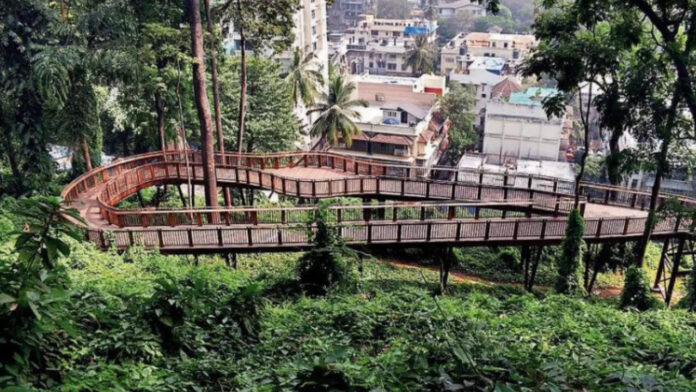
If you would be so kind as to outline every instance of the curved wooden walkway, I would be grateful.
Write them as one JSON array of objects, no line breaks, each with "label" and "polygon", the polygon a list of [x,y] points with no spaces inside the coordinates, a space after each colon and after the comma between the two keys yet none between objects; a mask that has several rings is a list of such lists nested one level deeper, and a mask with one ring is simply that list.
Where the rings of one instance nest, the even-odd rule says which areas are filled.
[{"label": "curved wooden walkway", "polygon": [[[428,171],[415,167],[385,165],[330,153],[311,152],[261,155],[217,155],[217,178],[220,185],[258,188],[286,195],[312,199],[341,196],[358,197],[397,201],[388,203],[332,206],[330,215],[348,245],[444,245],[554,244],[562,241],[565,229],[565,215],[572,206],[573,184],[546,178],[435,168]],[[260,208],[242,207],[209,209],[153,209],[123,210],[113,207],[120,201],[141,189],[158,184],[203,183],[202,167],[198,153],[156,152],[126,158],[84,174],[66,187],[63,195],[88,221],[87,237],[101,247],[115,246],[122,249],[137,243],[166,252],[270,251],[309,247],[306,222],[315,207],[307,206]],[[586,219],[585,239],[590,242],[638,239],[644,226],[649,195],[643,192],[594,184],[582,184],[583,203],[581,207]],[[690,220],[670,216],[660,222],[654,230],[654,239],[679,237],[690,234]],[[680,203],[696,204],[695,200],[681,196]],[[428,179],[433,176],[451,178],[447,181]]]}]

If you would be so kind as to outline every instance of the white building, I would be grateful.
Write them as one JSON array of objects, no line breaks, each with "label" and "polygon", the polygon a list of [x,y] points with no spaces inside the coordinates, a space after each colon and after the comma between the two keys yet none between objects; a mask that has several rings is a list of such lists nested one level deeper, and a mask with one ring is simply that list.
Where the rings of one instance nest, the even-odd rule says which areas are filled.
[{"label": "white building", "polygon": [[473,16],[486,16],[486,5],[484,0],[456,0],[451,2],[440,1],[437,5],[438,14],[445,17],[452,16],[461,11],[462,12],[467,13]]},{"label": "white building", "polygon": [[482,153],[491,158],[493,163],[505,162],[506,158],[545,160],[555,161],[559,160],[563,127],[563,120],[559,118],[548,118],[543,108],[539,105],[516,104],[512,103],[491,101],[487,104],[485,112],[483,146]]},{"label": "white building", "polygon": [[437,26],[436,22],[432,22],[421,18],[405,19],[382,19],[376,18],[372,15],[364,15],[363,19],[355,28],[347,30],[346,34],[348,51],[346,57],[348,63],[347,68],[354,74],[361,74],[367,72],[371,74],[381,74],[399,76],[412,75],[413,69],[405,64],[405,57],[411,46],[415,36],[426,35],[429,42],[434,43],[437,38],[436,32]]},{"label": "white building", "polygon": [[535,40],[533,35],[502,34],[472,32],[467,34],[461,33],[456,36],[445,45],[441,51],[441,70],[446,74],[454,70],[461,70],[466,69],[466,65],[471,62],[473,57],[492,57],[504,59],[513,68],[524,58],[535,45]]},{"label": "white building", "polygon": [[443,144],[447,137],[443,122],[436,113],[437,97],[446,92],[444,76],[424,75],[419,78],[397,77],[365,74],[353,76],[353,81],[357,87],[355,98],[364,99],[369,102],[369,107],[356,109],[360,114],[360,118],[354,121],[361,131],[358,135],[354,136],[350,146],[342,143],[330,150],[346,154],[396,164],[430,166],[436,163],[441,155]]}]

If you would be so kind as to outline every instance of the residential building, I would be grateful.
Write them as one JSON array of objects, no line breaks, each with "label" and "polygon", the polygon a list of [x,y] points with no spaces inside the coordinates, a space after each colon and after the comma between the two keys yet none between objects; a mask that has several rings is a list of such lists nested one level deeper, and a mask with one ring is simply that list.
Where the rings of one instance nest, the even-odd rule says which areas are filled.
[{"label": "residential building", "polygon": [[330,150],[358,157],[372,159],[394,164],[417,165],[426,167],[436,164],[446,146],[446,131],[443,121],[436,112],[437,98],[446,92],[445,77],[425,74],[418,78],[363,74],[352,78],[357,87],[354,98],[365,99],[370,105],[365,108],[356,108],[361,117],[355,121],[361,132],[353,138],[350,147],[343,142]]},{"label": "residential building", "polygon": [[452,71],[466,69],[467,64],[472,62],[474,57],[491,57],[500,58],[507,62],[513,67],[518,64],[520,60],[524,58],[535,45],[535,41],[532,35],[501,34],[493,33],[483,33],[474,32],[466,34],[461,33],[448,42],[442,49],[441,54],[441,69],[444,74],[448,74]]},{"label": "residential building", "polygon": [[[294,39],[288,50],[275,56],[285,67],[289,67],[293,59],[295,48],[299,48],[303,56],[312,52],[316,58],[316,68],[321,71],[325,79],[328,80],[329,48],[327,40],[327,29],[326,0],[299,0],[299,7],[293,16],[294,25],[293,30]],[[228,55],[237,53],[241,48],[240,36],[234,25],[230,23],[224,46]],[[247,50],[254,50],[248,41],[246,44]],[[274,55],[269,51],[262,54],[268,56]]]},{"label": "residential building", "polygon": [[327,7],[327,11],[328,19],[327,23],[329,31],[341,33],[346,29],[351,27],[355,27],[365,14],[374,14],[377,0],[334,0],[333,4]]},{"label": "residential building", "polygon": [[437,23],[420,18],[408,19],[378,19],[371,15],[365,15],[363,20],[355,28],[347,30],[346,35],[348,39],[346,57],[350,72],[354,74],[361,74],[367,72],[371,74],[381,74],[397,76],[413,75],[413,69],[406,64],[405,57],[413,42],[414,36],[425,35],[430,43],[434,43],[437,37],[436,33]]},{"label": "residential building", "polygon": [[[496,185],[500,184],[500,174],[508,174],[508,184],[515,186],[524,187],[528,186],[528,177],[547,178],[550,180],[560,180],[570,182],[575,182],[575,169],[573,164],[569,162],[557,161],[533,160],[510,158],[503,162],[491,163],[492,159],[484,155],[465,154],[458,163],[457,168],[462,169],[459,173],[457,179],[463,182],[478,182],[480,177],[473,172],[483,171],[494,175],[484,175],[482,179],[484,184]],[[535,186],[543,185],[539,181],[535,181]],[[552,188],[553,182],[549,181],[547,185]]]},{"label": "residential building", "polygon": [[475,126],[480,129],[482,128],[486,105],[493,99],[503,100],[508,99],[511,94],[522,90],[515,76],[510,75],[504,76],[490,72],[486,69],[474,68],[465,73],[450,73],[450,81],[457,81],[464,86],[471,86],[474,90],[476,106],[475,109],[476,117]]},{"label": "residential building", "polygon": [[440,1],[437,5],[438,15],[446,17],[448,16],[452,16],[461,11],[462,12],[467,13],[473,16],[486,16],[486,2],[483,0],[456,0],[450,2]]},{"label": "residential building", "polygon": [[554,117],[549,118],[541,104],[543,97],[553,94],[555,90],[531,88],[524,92],[511,93],[508,102],[496,101],[488,102],[485,109],[484,127],[482,152],[494,163],[505,162],[507,158],[557,161],[565,156],[562,150],[562,139],[567,139],[571,124],[562,118]]}]

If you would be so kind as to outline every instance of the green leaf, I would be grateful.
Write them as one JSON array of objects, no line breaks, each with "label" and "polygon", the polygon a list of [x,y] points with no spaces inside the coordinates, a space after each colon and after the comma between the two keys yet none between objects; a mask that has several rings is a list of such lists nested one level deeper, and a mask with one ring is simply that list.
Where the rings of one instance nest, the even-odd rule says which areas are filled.
[{"label": "green leaf", "polygon": [[0,293],[0,304],[12,303],[16,301],[15,298],[9,295],[4,293]]}]

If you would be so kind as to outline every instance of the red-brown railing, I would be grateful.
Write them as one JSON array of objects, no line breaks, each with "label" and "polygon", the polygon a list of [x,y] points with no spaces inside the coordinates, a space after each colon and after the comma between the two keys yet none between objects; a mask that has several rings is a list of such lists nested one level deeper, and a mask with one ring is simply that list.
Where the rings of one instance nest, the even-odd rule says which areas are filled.
[{"label": "red-brown railing", "polygon": [[[515,218],[511,219],[493,219],[442,221],[404,221],[400,222],[364,221],[336,224],[341,236],[347,244],[416,244],[420,243],[483,244],[489,245],[530,242],[537,243],[559,243],[564,236],[566,220],[562,218]],[[201,228],[169,228],[165,227],[106,231],[100,230],[88,230],[88,238],[103,247],[114,246],[121,249],[137,244],[166,251],[233,249],[303,248],[310,246],[306,225],[248,225],[244,227],[205,226]],[[621,238],[625,239],[638,238],[642,233],[646,218],[592,218],[585,221],[585,240],[591,242]],[[655,239],[689,232],[689,224],[676,218],[669,218],[658,223],[653,234]]]},{"label": "red-brown railing", "polygon": [[[497,205],[497,209],[520,209],[515,203],[525,205],[530,212],[567,213],[572,207],[571,198],[550,192],[530,189],[520,189],[510,186],[474,185],[417,178],[368,177],[364,176],[321,180],[292,179],[251,168],[221,168],[216,169],[218,181],[262,188],[286,195],[308,198],[373,195],[386,198],[393,197],[428,200],[489,201],[499,200],[509,202]],[[145,186],[166,181],[183,181],[190,177],[193,182],[199,183],[203,180],[202,166],[197,163],[191,165],[188,171],[186,166],[176,163],[160,162],[148,164],[123,173],[105,185],[98,197],[102,216],[107,221],[120,227],[140,225],[149,226],[160,224],[176,225],[186,221],[185,216],[210,216],[211,210],[189,210],[167,211],[166,214],[152,211],[144,213],[140,210],[121,210],[111,206]],[[493,209],[492,205],[474,208]]]},{"label": "red-brown railing", "polygon": [[[289,195],[316,198],[333,196],[372,195],[382,198],[399,198],[468,201],[448,204],[436,203],[342,206],[332,207],[333,218],[347,243],[356,244],[446,242],[453,243],[501,243],[527,241],[558,242],[564,236],[565,218],[529,217],[534,213],[561,213],[569,211],[569,194],[575,189],[571,184],[553,179],[444,168],[425,169],[411,166],[395,166],[322,152],[259,155],[218,154],[218,181],[266,189]],[[120,210],[111,206],[141,188],[165,182],[202,181],[202,171],[199,154],[187,152],[190,165],[184,165],[186,154],[178,152],[155,152],[120,160],[107,167],[95,169],[72,182],[63,192],[63,197],[69,200],[97,196],[104,219],[119,226],[140,226],[140,229],[88,230],[88,237],[101,246],[113,245],[122,248],[138,243],[164,250],[242,248],[287,248],[308,246],[306,226],[295,223],[312,208],[306,207],[250,209]],[[636,238],[642,234],[646,218],[619,217],[615,218],[586,218],[586,240],[591,241],[618,238]],[[646,192],[595,184],[581,183],[581,192],[594,203],[645,209],[651,196]],[[278,175],[271,170],[298,166],[329,169],[351,175],[340,178],[321,180],[296,179]],[[658,223],[653,233],[657,237],[671,236],[690,232],[691,220],[670,216]],[[423,178],[441,171],[457,181],[441,181]],[[680,203],[696,205],[694,198],[678,196]],[[505,206],[489,201],[503,199]],[[662,195],[659,202],[663,203],[670,195]],[[214,217],[209,226],[207,217]]]}]

